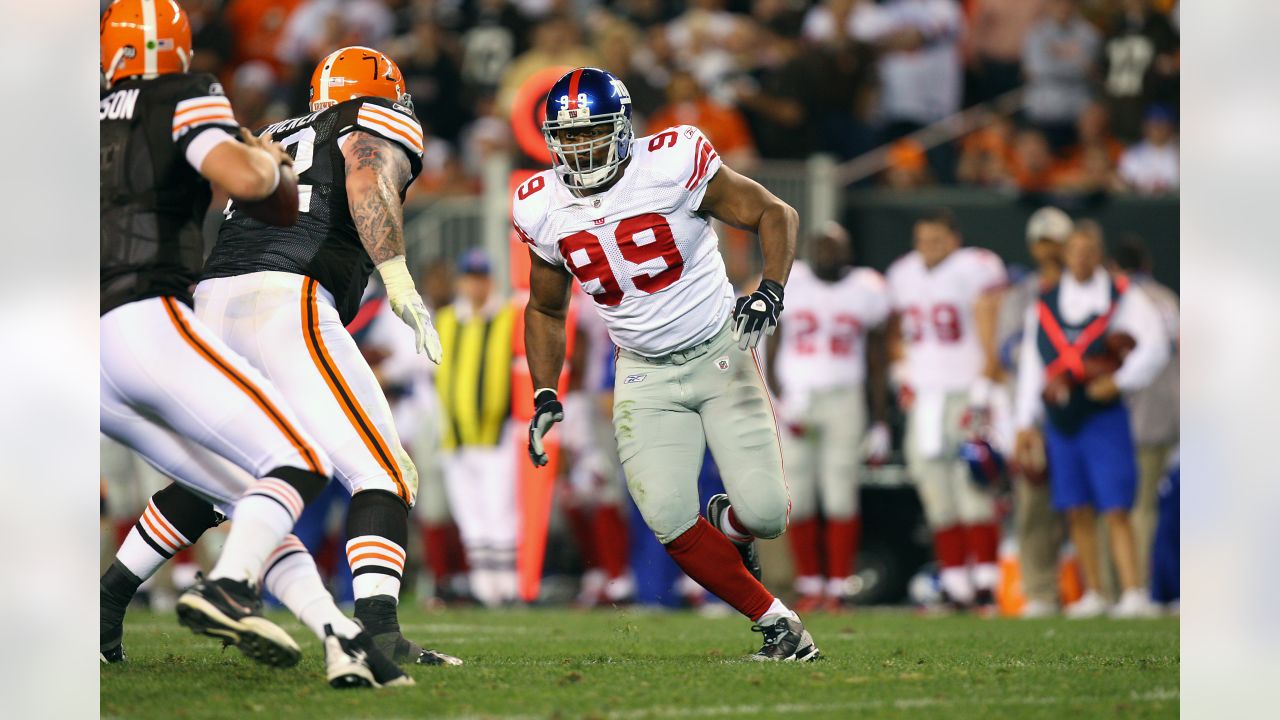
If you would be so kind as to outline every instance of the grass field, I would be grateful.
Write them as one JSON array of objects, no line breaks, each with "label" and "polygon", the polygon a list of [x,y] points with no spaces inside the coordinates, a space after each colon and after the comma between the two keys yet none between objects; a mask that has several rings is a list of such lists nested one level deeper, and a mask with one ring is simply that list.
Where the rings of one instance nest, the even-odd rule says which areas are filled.
[{"label": "grass field", "polygon": [[837,616],[812,616],[805,619],[826,659],[806,664],[756,664],[739,659],[759,646],[756,635],[738,618],[710,619],[683,612],[530,610],[493,613],[471,610],[429,613],[406,608],[401,619],[408,636],[466,659],[466,667],[412,669],[416,687],[381,691],[333,691],[324,683],[321,645],[290,617],[274,615],[301,643],[305,655],[299,667],[283,671],[260,666],[178,626],[173,615],[131,611],[126,626],[127,664],[101,668],[101,707],[104,718],[412,718],[434,717],[557,718],[690,718],[789,717],[820,718],[1126,718],[1177,717],[1179,708],[1179,623],[1170,619],[1146,621],[985,620],[967,617],[924,618],[903,612],[869,611]]}]

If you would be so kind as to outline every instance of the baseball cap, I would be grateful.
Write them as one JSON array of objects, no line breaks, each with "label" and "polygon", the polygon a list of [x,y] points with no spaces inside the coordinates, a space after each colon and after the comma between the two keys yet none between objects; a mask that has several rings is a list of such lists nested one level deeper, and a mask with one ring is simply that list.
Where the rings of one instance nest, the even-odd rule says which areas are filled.
[{"label": "baseball cap", "polygon": [[1053,206],[1047,206],[1039,209],[1032,214],[1027,223],[1026,230],[1026,238],[1029,245],[1040,239],[1047,238],[1059,243],[1065,243],[1072,231],[1074,224],[1070,217],[1063,211]]},{"label": "baseball cap", "polygon": [[487,255],[483,249],[477,247],[468,250],[459,258],[457,269],[460,274],[490,275],[491,270],[491,266]]}]

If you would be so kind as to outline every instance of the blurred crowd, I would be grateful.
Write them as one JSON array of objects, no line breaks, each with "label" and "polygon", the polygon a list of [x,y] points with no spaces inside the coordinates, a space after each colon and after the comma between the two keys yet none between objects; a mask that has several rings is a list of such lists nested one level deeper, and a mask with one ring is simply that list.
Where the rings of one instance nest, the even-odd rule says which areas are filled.
[{"label": "blurred crowd", "polygon": [[[654,0],[187,0],[196,51],[192,69],[218,74],[243,125],[253,127],[296,114],[306,107],[309,76],[319,58],[347,43],[378,47],[400,64],[427,135],[426,168],[414,191],[418,197],[478,193],[481,163],[492,152],[516,152],[507,120],[520,83],[545,67],[593,65],[610,70],[628,84],[640,134],[679,122],[700,126],[730,165],[748,170],[757,160],[799,159],[823,152],[845,160],[890,142],[889,167],[871,181],[902,189],[940,183],[1059,193],[1131,192],[1145,194],[1171,192],[1178,184],[1177,117],[1179,78],[1178,0]],[[982,115],[965,136],[929,148],[908,134],[1018,88],[1025,88],[1020,111]]]}]

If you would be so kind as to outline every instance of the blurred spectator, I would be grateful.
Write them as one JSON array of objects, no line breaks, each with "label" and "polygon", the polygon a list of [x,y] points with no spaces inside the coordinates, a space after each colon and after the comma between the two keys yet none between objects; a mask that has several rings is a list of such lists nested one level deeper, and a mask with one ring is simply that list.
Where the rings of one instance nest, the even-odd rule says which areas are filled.
[{"label": "blurred spectator", "polygon": [[229,88],[229,97],[238,122],[245,127],[256,129],[275,121],[284,119],[290,116],[289,108],[275,98],[276,76],[269,63],[254,60],[243,64],[236,69]]},{"label": "blurred spectator", "polygon": [[1110,191],[1119,187],[1119,181],[1115,171],[1124,146],[1109,133],[1107,110],[1103,104],[1092,100],[1084,109],[1077,121],[1077,144],[1068,151],[1064,160],[1062,174],[1057,183],[1058,189],[1070,193],[1084,194]]},{"label": "blurred spectator", "polygon": [[1112,165],[1117,164],[1124,150],[1124,145],[1111,133],[1109,113],[1105,105],[1097,101],[1091,101],[1084,106],[1076,121],[1077,144],[1066,152],[1065,159],[1070,164],[1080,164],[1087,151],[1092,148],[1100,148]]},{"label": "blurred spectator", "polygon": [[666,25],[666,33],[673,47],[678,54],[686,56],[695,56],[722,43],[733,31],[739,19],[725,9],[726,0],[692,0],[688,9]]},{"label": "blurred spectator", "polygon": [[295,8],[286,23],[277,44],[276,55],[285,64],[306,66],[308,70],[329,53],[344,46],[359,45],[379,48],[392,33],[394,26],[394,17],[385,3],[378,0],[307,0]]},{"label": "blurred spectator", "polygon": [[895,139],[959,111],[962,98],[962,73],[959,42],[964,30],[964,20],[958,4],[952,0],[886,0],[880,3],[861,2],[855,5],[852,18],[852,36],[872,45],[880,52],[879,70],[882,95],[880,113],[884,122],[886,139]]},{"label": "blurred spectator", "polygon": [[462,57],[461,70],[468,102],[474,102],[478,97],[496,92],[503,75],[512,60],[523,48],[528,22],[505,0],[479,0],[473,4],[467,4],[471,11],[465,16],[464,23],[465,30],[461,36]]},{"label": "blurred spectator", "polygon": [[973,0],[968,4],[970,32],[967,37],[966,48],[970,85],[968,92],[970,102],[983,102],[1016,88],[1022,84],[1022,58],[1024,41],[1031,26],[1045,10],[1048,0]]},{"label": "blurred spectator", "polygon": [[1047,16],[1032,27],[1026,38],[1023,51],[1023,69],[1028,82],[1025,106],[1026,117],[1043,131],[1054,149],[1064,148],[1075,142],[1075,121],[1090,99],[1090,82],[1100,41],[1099,32],[1079,14],[1075,0],[1048,0]]},{"label": "blurred spectator", "polygon": [[645,134],[652,134],[668,127],[680,125],[693,125],[702,130],[725,162],[736,169],[743,170],[755,163],[756,151],[749,131],[741,113],[734,108],[721,105],[708,98],[691,73],[681,70],[673,74],[667,87],[667,104],[652,114]]},{"label": "blurred spectator", "polygon": [[671,16],[668,7],[674,3],[663,0],[618,0],[615,2],[609,3],[613,12],[622,18],[641,29],[645,29],[665,23]]},{"label": "blurred spectator", "polygon": [[1127,274],[1131,287],[1147,294],[1162,317],[1170,344],[1170,361],[1149,386],[1127,394],[1126,401],[1129,407],[1138,455],[1139,484],[1132,516],[1142,585],[1147,585],[1156,528],[1159,485],[1165,476],[1180,435],[1180,400],[1178,342],[1179,332],[1179,297],[1173,290],[1155,280],[1151,274],[1152,262],[1150,252],[1140,237],[1132,236],[1121,243],[1113,254],[1116,270]]},{"label": "blurred spectator", "polygon": [[230,0],[225,11],[225,17],[233,32],[234,43],[232,61],[235,66],[250,60],[260,60],[270,63],[278,73],[290,70],[277,56],[277,47],[289,16],[305,0]]},{"label": "blurred spectator", "polygon": [[812,153],[814,147],[811,108],[816,104],[820,85],[825,81],[819,69],[823,65],[820,53],[806,52],[799,40],[799,20],[782,19],[764,31],[759,54],[767,63],[755,70],[754,82],[743,80],[735,85],[736,103],[745,113],[761,157],[775,159],[802,159]]},{"label": "blurred spectator", "polygon": [[421,22],[414,25],[411,33],[388,43],[388,52],[404,73],[407,91],[412,96],[415,114],[423,126],[425,135],[456,143],[461,129],[470,118],[465,104],[461,101],[463,97],[462,79],[459,67],[448,51],[442,33],[434,23]]},{"label": "blurred spectator", "polygon": [[502,75],[496,96],[498,113],[503,117],[509,117],[516,94],[525,81],[544,68],[560,66],[568,68],[599,65],[599,60],[594,52],[581,44],[579,28],[571,19],[564,17],[552,17],[537,25],[533,32],[533,43],[530,49],[513,60]]},{"label": "blurred spectator", "polygon": [[641,68],[635,64],[636,46],[641,40],[633,28],[620,19],[606,24],[598,35],[596,44],[603,68],[611,72],[625,84],[631,97],[634,116],[643,119],[652,114],[664,101],[663,92]]},{"label": "blurred spectator", "polygon": [[852,22],[852,12],[858,0],[821,0],[807,11],[803,21],[802,34],[806,40],[814,43],[834,44],[850,37]]},{"label": "blurred spectator", "polygon": [[184,0],[182,6],[187,13],[192,33],[192,44],[193,54],[189,70],[193,73],[216,73],[226,82],[225,74],[229,69],[228,64],[232,57],[235,39],[227,22],[222,0]]},{"label": "blurred spectator", "polygon": [[481,249],[473,248],[459,260],[456,302],[438,311],[435,321],[446,357],[436,372],[436,385],[444,415],[444,476],[452,516],[460,531],[467,557],[471,593],[487,607],[496,607],[517,601],[515,558],[518,524],[515,494],[516,470],[511,438],[513,423],[510,416],[512,349],[514,307],[494,292],[488,259]]},{"label": "blurred spectator", "polygon": [[1011,183],[1011,169],[1015,161],[1014,155],[1015,125],[1010,117],[999,115],[992,115],[989,124],[964,138],[956,175],[961,183],[986,187],[1000,187]]},{"label": "blurred spectator", "polygon": [[908,190],[932,184],[932,178],[929,171],[925,150],[919,142],[908,138],[903,138],[893,142],[888,149],[888,166],[884,174],[884,185],[895,190]]},{"label": "blurred spectator", "polygon": [[1179,97],[1179,70],[1178,37],[1168,18],[1151,7],[1149,0],[1120,0],[1121,10],[1111,19],[1111,27],[1104,44],[1102,58],[1105,91],[1112,110],[1115,133],[1128,143],[1138,139],[1141,128],[1143,109],[1155,102],[1176,108]]},{"label": "blurred spectator", "polygon": [[[1043,448],[1037,448],[1039,458],[1019,458],[1013,478],[1013,513],[1023,594],[1027,600],[1021,611],[1021,617],[1034,618],[1056,615],[1058,611],[1058,561],[1061,542],[1061,520],[1053,510],[1048,482],[1044,472]],[[1026,226],[1026,241],[1036,269],[1007,289],[1002,300],[997,333],[1001,348],[1002,364],[1008,371],[1016,372],[1027,310],[1035,307],[1043,288],[1055,285],[1061,277],[1063,247],[1073,228],[1073,222],[1066,212],[1048,205],[1031,214]],[[1012,386],[1014,378],[1011,373],[1005,385]]]},{"label": "blurred spectator", "polygon": [[478,98],[476,105],[476,117],[460,134],[460,149],[462,166],[466,173],[474,177],[479,177],[487,160],[494,155],[513,151],[511,131],[509,123],[497,115],[494,99],[491,95]]},{"label": "blurred spectator", "polygon": [[1064,271],[1058,284],[1045,288],[1037,308],[1027,310],[1018,370],[1017,415],[1019,457],[1041,443],[1037,422],[1045,416],[1043,440],[1047,458],[1054,507],[1066,513],[1071,537],[1083,569],[1086,593],[1065,610],[1069,618],[1098,617],[1110,609],[1100,593],[1101,559],[1098,546],[1097,515],[1102,514],[1123,593],[1111,612],[1119,618],[1151,615],[1153,608],[1138,571],[1135,538],[1130,520],[1137,484],[1137,467],[1129,414],[1119,395],[1147,387],[1168,361],[1168,341],[1162,319],[1148,296],[1102,268],[1103,248],[1100,228],[1079,224],[1069,238],[1064,251]]},{"label": "blurred spectator", "polygon": [[1179,155],[1172,114],[1166,107],[1152,106],[1146,113],[1143,124],[1143,141],[1125,150],[1119,162],[1119,177],[1126,187],[1140,194],[1153,195],[1175,192],[1179,185]]},{"label": "blurred spectator", "polygon": [[1027,127],[1018,131],[1015,138],[1011,168],[1012,179],[1016,188],[1023,193],[1039,193],[1052,191],[1058,187],[1065,175],[1063,166],[1053,155],[1044,133],[1033,127]]}]

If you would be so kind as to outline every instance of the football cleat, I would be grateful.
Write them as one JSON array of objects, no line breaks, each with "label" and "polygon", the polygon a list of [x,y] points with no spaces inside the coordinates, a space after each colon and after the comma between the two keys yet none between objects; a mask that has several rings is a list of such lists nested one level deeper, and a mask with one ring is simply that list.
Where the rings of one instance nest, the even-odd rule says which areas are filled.
[{"label": "football cleat", "polygon": [[[754,538],[743,545],[731,539],[741,558],[744,565],[755,579],[759,581],[762,577],[762,570]],[[711,497],[708,501],[705,512],[706,518],[716,530],[721,530],[721,519],[731,506],[727,493],[720,493]]]},{"label": "football cleat", "polygon": [[386,657],[398,664],[416,664],[437,666],[448,665],[455,666],[464,664],[462,660],[453,656],[433,650],[425,649],[404,637],[397,619],[397,601],[389,596],[375,596],[370,598],[361,598],[356,601],[354,614],[362,626],[366,628],[372,639],[374,646]]},{"label": "football cleat", "polygon": [[112,612],[110,608],[102,607],[100,611],[100,662],[109,664],[122,662],[127,659],[122,643],[123,627],[123,613]]},{"label": "football cleat", "polygon": [[751,627],[752,631],[763,633],[764,642],[761,650],[748,657],[755,661],[811,661],[819,659],[821,655],[812,638],[799,619],[783,615],[779,615],[764,619]]},{"label": "football cleat", "polygon": [[1086,591],[1080,599],[1064,608],[1064,616],[1070,619],[1088,619],[1102,616],[1108,612],[1109,606],[1105,599],[1095,591]]},{"label": "football cleat", "polygon": [[201,577],[194,586],[185,592],[176,603],[179,623],[195,632],[222,640],[225,645],[234,645],[246,656],[258,662],[277,667],[292,667],[299,662],[301,655],[299,646],[283,629],[261,616],[262,601],[256,589],[247,582],[228,579],[208,579]]},{"label": "football cleat", "polygon": [[398,687],[415,685],[415,681],[405,673],[383,653],[376,648],[371,637],[366,630],[351,638],[343,638],[333,634],[331,626],[326,626],[325,646],[327,674],[330,685],[336,688],[372,687]]}]

